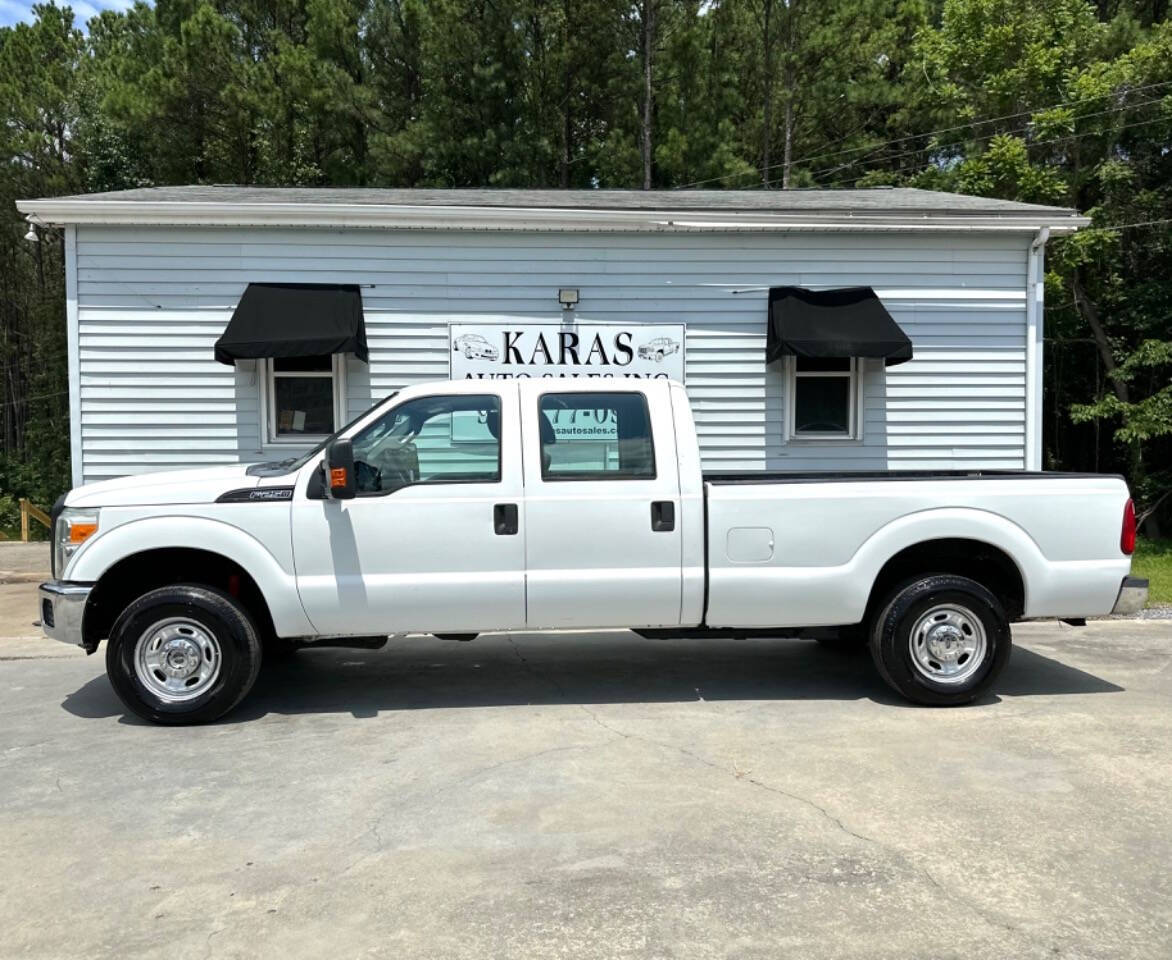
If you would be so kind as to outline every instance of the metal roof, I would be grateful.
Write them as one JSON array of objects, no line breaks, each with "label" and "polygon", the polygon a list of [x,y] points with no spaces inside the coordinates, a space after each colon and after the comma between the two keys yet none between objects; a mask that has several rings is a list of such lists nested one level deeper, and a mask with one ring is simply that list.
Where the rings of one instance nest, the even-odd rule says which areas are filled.
[{"label": "metal roof", "polygon": [[1073,230],[1089,222],[1072,209],[908,188],[882,188],[843,190],[579,190],[376,188],[304,188],[189,185],[145,188],[17,202],[18,209],[46,223],[136,223],[318,225],[424,228],[550,229],[729,229],[839,228],[966,227]]}]

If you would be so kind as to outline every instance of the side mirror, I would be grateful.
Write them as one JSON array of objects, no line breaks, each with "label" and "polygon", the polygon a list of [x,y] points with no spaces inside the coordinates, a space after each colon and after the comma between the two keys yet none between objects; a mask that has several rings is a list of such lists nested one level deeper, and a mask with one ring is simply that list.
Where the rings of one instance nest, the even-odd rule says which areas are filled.
[{"label": "side mirror", "polygon": [[339,500],[355,498],[356,493],[356,477],[354,456],[351,439],[336,439],[327,448],[324,465],[325,473],[325,487],[329,498]]}]

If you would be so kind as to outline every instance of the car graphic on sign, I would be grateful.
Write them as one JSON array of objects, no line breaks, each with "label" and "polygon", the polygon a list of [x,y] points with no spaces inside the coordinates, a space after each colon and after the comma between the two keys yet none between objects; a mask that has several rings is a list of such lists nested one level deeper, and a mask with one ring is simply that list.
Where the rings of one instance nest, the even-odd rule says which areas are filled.
[{"label": "car graphic on sign", "polygon": [[482,359],[494,361],[498,359],[499,351],[484,338],[476,334],[465,334],[453,339],[453,352],[463,353],[466,359]]},{"label": "car graphic on sign", "polygon": [[661,362],[664,357],[678,352],[681,344],[669,337],[658,337],[638,347],[638,356],[643,359],[653,359],[657,362]]}]

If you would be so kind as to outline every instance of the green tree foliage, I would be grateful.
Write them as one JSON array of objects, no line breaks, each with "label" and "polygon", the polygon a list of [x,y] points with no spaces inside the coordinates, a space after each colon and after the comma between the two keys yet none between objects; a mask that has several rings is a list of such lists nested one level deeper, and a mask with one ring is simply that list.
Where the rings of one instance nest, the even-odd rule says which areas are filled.
[{"label": "green tree foliage", "polygon": [[1092,216],[1094,226],[1047,249],[1046,460],[1053,467],[1126,470],[1145,502],[1154,504],[1172,484],[1172,295],[1172,29],[1165,0],[525,0],[161,0],[139,3],[122,12],[105,11],[79,31],[68,8],[36,6],[33,23],[0,30],[0,294],[0,346],[4,350],[1,490],[47,503],[68,481],[68,441],[61,236],[47,230],[31,245],[13,205],[17,198],[170,183],[569,187],[841,187],[901,184],[1076,207]]},{"label": "green tree foliage", "polygon": [[4,387],[0,400],[0,515],[7,521],[14,515],[15,498],[27,496],[45,505],[68,485],[69,435],[65,331],[62,320],[64,295],[63,252],[59,237],[42,235],[34,244],[22,239],[28,227],[15,214],[14,202],[21,197],[74,192],[83,184],[73,146],[73,132],[77,126],[77,77],[86,44],[69,11],[49,6],[35,8],[36,22],[0,31],[0,194],[0,203],[7,212],[0,228],[0,360]]}]

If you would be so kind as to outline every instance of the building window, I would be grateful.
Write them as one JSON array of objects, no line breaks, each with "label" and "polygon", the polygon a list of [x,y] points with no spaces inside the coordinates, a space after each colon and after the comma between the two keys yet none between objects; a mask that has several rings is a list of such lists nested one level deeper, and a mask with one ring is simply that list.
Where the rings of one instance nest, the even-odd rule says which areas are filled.
[{"label": "building window", "polygon": [[825,440],[858,439],[861,433],[860,389],[861,361],[856,358],[830,358],[822,359],[791,357],[787,366],[787,437],[791,440]]},{"label": "building window", "polygon": [[264,372],[267,441],[271,443],[293,442],[302,443],[324,437],[334,432],[344,420],[342,410],[344,363],[344,355],[278,358],[263,361]]}]

